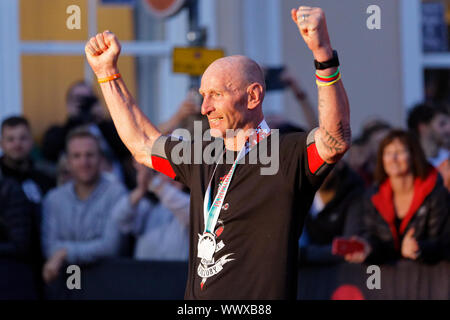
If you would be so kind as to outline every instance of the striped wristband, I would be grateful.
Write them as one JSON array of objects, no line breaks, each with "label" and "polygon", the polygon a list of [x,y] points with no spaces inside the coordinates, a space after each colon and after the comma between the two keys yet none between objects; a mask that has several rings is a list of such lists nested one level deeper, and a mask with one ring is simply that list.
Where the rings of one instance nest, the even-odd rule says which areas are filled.
[{"label": "striped wristband", "polygon": [[317,71],[315,75],[316,77],[316,82],[318,86],[329,86],[334,84],[340,80],[341,79],[341,75],[339,67],[336,72],[332,75],[328,76],[323,76],[318,74],[318,72]]}]

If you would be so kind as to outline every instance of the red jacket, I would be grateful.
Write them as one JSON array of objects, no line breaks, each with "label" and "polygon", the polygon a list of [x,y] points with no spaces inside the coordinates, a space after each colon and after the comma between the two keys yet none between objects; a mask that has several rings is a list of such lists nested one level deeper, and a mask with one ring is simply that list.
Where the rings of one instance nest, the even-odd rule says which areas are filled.
[{"label": "red jacket", "polygon": [[362,235],[372,245],[372,251],[367,260],[377,262],[401,258],[401,242],[404,236],[411,227],[415,229],[414,236],[419,244],[420,252],[419,260],[434,262],[442,257],[442,229],[449,215],[449,194],[443,185],[436,169],[432,168],[425,179],[416,178],[414,182],[414,196],[408,212],[402,220],[399,229],[395,224],[395,213],[392,188],[389,179],[367,195],[364,205],[363,226]]}]

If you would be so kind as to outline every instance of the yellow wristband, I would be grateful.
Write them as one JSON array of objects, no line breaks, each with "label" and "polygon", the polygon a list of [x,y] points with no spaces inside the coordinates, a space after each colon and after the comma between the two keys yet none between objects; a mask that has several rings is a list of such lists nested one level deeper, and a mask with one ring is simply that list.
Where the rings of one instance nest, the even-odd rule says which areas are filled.
[{"label": "yellow wristband", "polygon": [[114,74],[114,75],[103,78],[99,78],[98,81],[98,83],[103,83],[113,80],[117,79],[121,77],[121,75],[119,72],[118,74]]},{"label": "yellow wristband", "polygon": [[341,79],[341,75],[339,75],[339,77],[335,80],[331,82],[322,82],[318,80],[316,80],[316,84],[321,87],[328,86],[330,86],[334,84],[340,80]]}]

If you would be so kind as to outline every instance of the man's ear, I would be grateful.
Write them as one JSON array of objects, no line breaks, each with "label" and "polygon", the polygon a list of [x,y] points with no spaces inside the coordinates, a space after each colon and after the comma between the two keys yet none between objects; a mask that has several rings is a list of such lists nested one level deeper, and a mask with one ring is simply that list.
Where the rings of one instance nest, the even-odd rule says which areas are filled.
[{"label": "man's ear", "polygon": [[261,105],[263,101],[264,97],[264,90],[262,85],[258,83],[253,83],[247,87],[248,101],[248,109],[253,109]]}]

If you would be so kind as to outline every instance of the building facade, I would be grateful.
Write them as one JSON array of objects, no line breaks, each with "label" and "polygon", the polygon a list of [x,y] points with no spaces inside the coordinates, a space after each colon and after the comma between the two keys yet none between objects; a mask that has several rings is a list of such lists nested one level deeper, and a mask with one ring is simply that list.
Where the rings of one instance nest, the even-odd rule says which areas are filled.
[{"label": "building facade", "polygon": [[[173,74],[171,70],[171,56],[173,46],[187,46],[186,33],[189,25],[186,9],[170,19],[161,20],[152,16],[141,0],[123,1],[122,5],[111,5],[98,0],[1,0],[0,8],[0,119],[16,113],[29,117],[38,142],[47,126],[63,121],[66,115],[64,100],[67,88],[75,81],[83,79],[96,85],[84,57],[84,45],[89,36],[106,29],[115,32],[124,45],[119,66],[122,74],[141,107],[156,123],[166,120],[174,113],[187,93],[189,80],[187,75]],[[333,47],[339,52],[343,79],[350,99],[353,132],[357,133],[364,122],[377,118],[383,119],[395,126],[404,126],[408,108],[423,100],[425,95],[425,70],[450,69],[450,52],[423,52],[422,23],[422,3],[431,1],[409,0],[316,0],[310,4],[324,8]],[[315,106],[317,97],[314,75],[313,58],[300,36],[290,17],[290,9],[306,3],[298,0],[200,0],[200,24],[208,29],[207,46],[223,48],[227,55],[245,54],[265,66],[286,66],[291,74],[297,79]],[[304,115],[290,91],[277,91],[268,93],[264,108],[266,114],[279,114],[297,124],[305,125]],[[73,12],[67,8],[73,4],[80,8],[80,29],[69,29],[66,22]],[[375,12],[379,12],[379,28],[372,29],[368,26]],[[450,1],[440,0],[445,11],[448,25]]]}]

